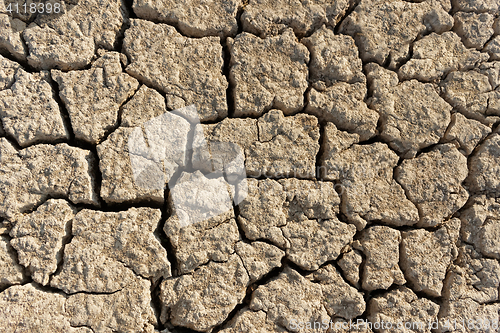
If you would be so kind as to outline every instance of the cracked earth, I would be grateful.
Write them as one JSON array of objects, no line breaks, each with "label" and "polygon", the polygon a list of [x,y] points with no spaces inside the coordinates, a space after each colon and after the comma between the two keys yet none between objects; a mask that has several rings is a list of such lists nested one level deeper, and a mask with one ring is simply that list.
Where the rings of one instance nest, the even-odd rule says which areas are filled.
[{"label": "cracked earth", "polygon": [[[353,332],[497,332],[498,327],[477,327],[478,321],[499,322],[500,308],[500,0],[272,0],[161,0],[49,0],[62,6],[60,14],[22,12],[22,2],[0,0],[0,332],[211,332],[215,333],[314,332],[344,333]],[[389,328],[333,326],[347,321],[436,323],[434,327]],[[243,169],[244,179],[234,186],[229,179]],[[161,157],[142,151],[155,148],[162,150]],[[159,121],[162,127],[150,133]],[[313,325],[328,322],[328,328]],[[175,140],[164,139],[175,132]]]}]

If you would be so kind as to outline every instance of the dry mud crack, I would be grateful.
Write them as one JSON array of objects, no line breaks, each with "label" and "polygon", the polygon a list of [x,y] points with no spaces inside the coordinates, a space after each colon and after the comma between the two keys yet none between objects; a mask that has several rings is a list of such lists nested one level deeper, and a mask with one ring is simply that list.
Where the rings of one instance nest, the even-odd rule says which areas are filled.
[{"label": "dry mud crack", "polygon": [[161,332],[262,333],[266,332],[391,333],[498,332],[500,316],[500,0],[275,0],[182,1],[178,0],[0,0],[0,332]]}]

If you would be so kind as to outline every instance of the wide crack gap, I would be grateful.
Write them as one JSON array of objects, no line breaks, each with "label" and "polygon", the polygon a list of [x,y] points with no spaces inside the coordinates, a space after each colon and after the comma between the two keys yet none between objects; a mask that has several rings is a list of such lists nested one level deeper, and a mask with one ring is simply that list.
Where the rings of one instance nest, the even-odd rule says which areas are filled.
[{"label": "wide crack gap", "polygon": [[241,15],[243,14],[244,8],[248,3],[248,0],[244,0],[242,5],[238,9],[236,15],[237,31],[235,36],[231,36],[221,38],[221,42],[223,53],[224,64],[223,69],[223,74],[225,77],[228,84],[226,91],[226,101],[228,109],[228,118],[235,118],[236,106],[234,97],[235,93],[235,83],[230,79],[231,61],[231,55],[230,48],[228,42],[228,37],[232,37],[233,38],[243,32],[241,20]]},{"label": "wide crack gap", "polygon": [[154,279],[150,279],[151,287],[150,285],[151,302],[151,306],[155,315],[157,323],[156,322],[155,328],[159,330],[160,331],[165,329],[166,328],[165,324],[163,324],[160,317],[161,317],[162,304],[160,296],[161,294],[161,284],[164,280],[163,277],[157,280],[155,284],[153,280]]},{"label": "wide crack gap", "polygon": [[343,34],[340,30],[343,23],[349,16],[358,6],[361,2],[361,0],[351,0],[348,8],[346,11],[346,12],[335,26],[334,28],[333,26],[333,30],[336,35]]},{"label": "wide crack gap", "polygon": [[114,50],[121,53],[123,47],[123,43],[125,36],[125,31],[130,28],[131,24],[130,25],[131,19],[137,18],[133,9],[133,0],[121,0],[122,5],[120,7],[120,11],[122,12],[123,22],[115,40]]},{"label": "wide crack gap", "polygon": [[168,330],[168,332],[173,333],[201,333],[198,331],[196,331],[188,328],[172,325],[170,322],[165,325]]},{"label": "wide crack gap", "polygon": [[319,126],[319,147],[318,152],[316,155],[316,179],[318,180],[322,180],[326,175],[326,167],[323,167],[324,157],[326,152],[325,133],[325,127],[324,125],[320,123]]},{"label": "wide crack gap", "polygon": [[226,100],[228,111],[228,118],[234,118],[235,116],[236,104],[234,99],[235,89],[235,83],[230,79],[231,61],[231,54],[227,39],[221,40],[223,60],[223,74],[225,77],[228,85],[226,91]]},{"label": "wide crack gap", "polygon": [[58,275],[62,272],[64,265],[65,250],[67,245],[70,244],[73,239],[74,235],[73,236],[72,231],[73,219],[69,221],[68,221],[65,226],[65,234],[62,238],[62,243],[60,248],[57,252],[56,254],[57,266],[56,271],[51,274],[50,274],[49,278],[48,285],[52,284],[53,277]]},{"label": "wide crack gap", "polygon": [[2,119],[0,117],[0,137],[5,137],[6,133],[3,123]]},{"label": "wide crack gap", "polygon": [[[233,201],[233,210],[234,212],[236,225],[237,225],[240,238],[240,241],[250,244],[252,243],[252,241],[246,237],[243,226],[243,221],[242,223],[239,217],[240,217],[240,212],[239,205],[235,205]],[[235,246],[237,244],[236,242]]]},{"label": "wide crack gap", "polygon": [[[104,210],[102,211],[117,209],[109,207],[114,205],[107,202],[101,197],[101,190],[103,178],[100,169],[100,162],[99,155],[97,151],[97,145],[89,143],[87,141],[76,138],[71,122],[71,118],[69,112],[61,98],[59,92],[60,91],[59,86],[55,80],[51,80],[55,94],[55,99],[59,106],[66,128],[69,133],[69,139],[68,144],[73,147],[91,151],[93,156],[92,160],[90,162],[92,171],[90,175],[93,182],[98,202],[98,206]],[[139,88],[137,88],[134,92],[119,108],[117,116],[117,124],[106,131],[101,141],[99,142],[104,142],[114,131],[120,127],[121,123],[123,108],[135,95]],[[145,202],[140,204],[150,205],[152,202]]]},{"label": "wide crack gap", "polygon": [[3,137],[8,143],[12,145],[17,152],[21,151],[22,150],[26,148],[20,146],[15,138],[7,132],[4,132],[4,136]]},{"label": "wide crack gap", "polygon": [[86,328],[93,332],[94,333],[95,333],[95,330],[91,328],[93,327],[86,325],[72,325],[70,322],[70,327],[73,328],[77,329],[80,328]]},{"label": "wide crack gap", "polygon": [[412,225],[404,225],[398,226],[383,222],[384,221],[377,220],[373,220],[368,222],[366,228],[377,226],[382,226],[391,228],[400,232],[406,232],[420,230],[425,230],[429,232],[434,232],[438,230],[442,227],[442,223],[436,226],[431,227],[427,226],[424,227],[418,226],[418,222]]},{"label": "wide crack gap", "polygon": [[167,254],[167,258],[170,263],[171,267],[171,273],[173,277],[178,276],[180,271],[176,256],[176,252],[169,237],[164,233],[165,225],[168,219],[172,214],[172,209],[169,204],[169,190],[167,187],[164,191],[164,196],[165,198],[164,203],[161,209],[161,219],[159,224],[154,232],[155,236],[159,239],[162,247],[166,250]]}]

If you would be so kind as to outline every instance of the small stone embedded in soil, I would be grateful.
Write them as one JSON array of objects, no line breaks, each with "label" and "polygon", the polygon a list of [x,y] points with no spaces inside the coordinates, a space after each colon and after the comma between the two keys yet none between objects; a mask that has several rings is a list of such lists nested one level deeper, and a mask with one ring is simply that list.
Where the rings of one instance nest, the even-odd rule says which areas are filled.
[{"label": "small stone embedded in soil", "polygon": [[491,128],[474,119],[469,119],[459,113],[452,114],[450,127],[447,131],[444,138],[451,141],[453,140],[457,141],[461,150],[466,156],[470,155],[479,143],[491,132]]},{"label": "small stone embedded in soil", "polygon": [[163,24],[156,24],[147,21],[132,19],[130,28],[126,30],[122,48],[131,61],[125,70],[131,75],[146,84],[166,94],[167,108],[176,109],[195,104],[201,121],[211,121],[228,116],[228,110],[226,98],[227,81],[222,72],[223,68],[223,59],[222,48],[219,37],[190,38],[182,36],[173,27]]},{"label": "small stone embedded in soil", "polygon": [[[395,226],[412,225],[418,222],[418,212],[413,203],[406,198],[403,188],[393,178],[393,170],[397,165],[399,157],[384,144],[379,142],[367,145],[354,145],[339,151],[338,146],[332,145],[333,153],[325,151],[321,161],[325,171],[325,179],[339,181],[339,187],[344,201],[341,207],[342,211],[351,223],[355,224],[358,230],[362,229],[368,221],[377,220]],[[342,134],[338,132],[334,132],[333,136]]]},{"label": "small stone embedded in soil", "polygon": [[42,142],[52,142],[63,139],[67,139],[69,136],[62,119],[60,108],[55,99],[50,83],[50,79],[47,72],[31,74],[19,68],[15,75],[15,81],[9,89],[0,92],[0,115],[5,131],[10,135],[14,137],[20,146],[25,147],[32,144]]},{"label": "small stone embedded in soil", "polygon": [[423,81],[431,81],[442,78],[447,74],[453,71],[471,69],[475,67],[479,64],[488,60],[488,55],[479,51],[466,48],[463,44],[458,35],[453,32],[446,32],[440,35],[433,33],[414,43],[412,58],[400,68],[399,74],[402,79],[415,79]]},{"label": "small stone embedded in soil", "polygon": [[118,125],[118,115],[120,107],[128,98],[132,96],[138,87],[138,81],[122,71],[119,53],[110,51],[94,62],[91,69],[80,71],[74,71],[66,73],[58,71],[52,71],[52,76],[59,86],[61,98],[68,111],[74,133],[76,138],[87,141],[93,144],[99,143],[105,137],[106,133]]},{"label": "small stone embedded in soil", "polygon": [[373,88],[373,97],[371,105],[380,115],[382,126],[381,137],[390,142],[390,146],[406,158],[413,158],[418,151],[433,144],[438,143],[443,136],[450,122],[452,106],[440,97],[432,84],[425,84],[415,80],[399,82],[396,74],[375,64],[367,64],[368,80]]},{"label": "small stone embedded in soil", "polygon": [[229,79],[233,86],[233,97],[235,105],[234,116],[258,116],[273,108],[279,109],[288,115],[301,110],[304,105],[304,93],[308,85],[308,72],[309,52],[305,46],[298,42],[291,29],[287,29],[283,34],[273,37],[262,39],[245,32],[232,39],[228,39],[228,44],[231,56]]},{"label": "small stone embedded in soil", "polygon": [[428,295],[434,297],[440,297],[443,286],[443,282],[446,276],[448,268],[458,255],[458,251],[456,245],[458,239],[461,222],[455,218],[443,224],[438,230],[432,232],[422,229],[408,231],[402,233],[401,253],[401,266],[405,276],[412,285],[414,291],[422,291]]},{"label": "small stone embedded in soil", "polygon": [[16,255],[15,251],[9,242],[9,238],[3,235],[0,235],[0,289],[23,283],[25,281],[24,270],[22,266],[17,262]]},{"label": "small stone embedded in soil", "polygon": [[497,197],[500,192],[500,134],[495,133],[488,138],[477,148],[477,152],[470,158],[470,164],[469,177],[467,181],[470,187],[470,190],[474,192],[488,192],[496,194]]},{"label": "small stone embedded in soil", "polygon": [[373,61],[382,66],[386,61],[389,68],[394,69],[403,64],[410,53],[410,46],[419,35],[431,32],[441,33],[451,29],[453,25],[453,19],[437,1],[412,2],[400,1],[376,1],[362,0],[350,15],[342,22],[340,29],[342,33],[352,36],[356,41],[359,47],[361,59],[367,62]]},{"label": "small stone embedded in soil", "polygon": [[63,241],[68,238],[71,232],[71,222],[75,215],[74,208],[68,204],[65,200],[59,199],[50,199],[43,204],[35,211],[29,214],[17,216],[13,219],[15,224],[9,235],[12,237],[11,244],[17,251],[20,264],[27,268],[30,273],[33,280],[42,285],[47,285],[52,274],[56,272],[58,263],[62,261],[62,252],[64,249]]},{"label": "small stone embedded in soil", "polygon": [[332,2],[321,0],[316,0],[304,2],[295,0],[281,0],[270,3],[259,0],[249,0],[242,13],[241,20],[244,30],[263,37],[280,34],[287,28],[292,28],[294,33],[301,37],[312,32],[324,24],[333,27],[339,22],[350,6],[351,2],[347,0],[343,0]]},{"label": "small stone embedded in soil", "polygon": [[454,145],[450,144],[436,145],[431,151],[424,153],[413,159],[404,160],[396,170],[396,178],[398,183],[402,185],[409,199],[418,207],[420,214],[419,226],[428,227],[433,227],[438,225],[450,217],[461,208],[465,205],[469,196],[467,191],[462,185],[468,174],[467,161],[466,157],[458,151]]},{"label": "small stone embedded in soil", "polygon": [[161,318],[162,323],[170,322],[174,325],[185,327],[199,331],[209,331],[224,321],[235,307],[242,302],[246,292],[246,288],[249,283],[249,277],[241,260],[237,254],[232,254],[227,262],[221,263],[210,262],[208,265],[200,267],[191,274],[164,280],[161,285],[160,299],[162,303]]},{"label": "small stone embedded in soil", "polygon": [[18,152],[5,138],[0,138],[0,217],[10,217],[17,213],[24,212],[43,202],[49,197],[66,197],[72,202],[76,204],[80,203],[93,205],[97,205],[97,196],[94,185],[94,177],[92,171],[95,161],[95,156],[89,151],[69,146],[65,143],[54,145],[43,144],[29,147]]},{"label": "small stone embedded in soil", "polygon": [[77,214],[73,220],[71,233],[73,237],[70,243],[65,246],[62,270],[53,277],[50,285],[70,293],[74,293],[82,291],[94,293],[112,293],[122,289],[137,276],[155,281],[162,277],[166,278],[170,276],[170,264],[167,258],[167,253],[153,233],[159,223],[161,214],[159,210],[148,208],[130,208],[129,210],[120,212],[101,212],[84,209]]},{"label": "small stone embedded in soil", "polygon": [[358,242],[354,243],[355,248],[363,252],[366,258],[365,264],[362,276],[362,289],[367,290],[388,289],[392,284],[402,285],[406,283],[403,273],[399,267],[399,251],[401,236],[400,231],[384,226],[373,226],[363,231]]},{"label": "small stone embedded in soil", "polygon": [[150,0],[138,0],[133,3],[133,11],[139,18],[152,21],[166,23],[177,27],[185,35],[192,37],[217,36],[224,37],[230,35],[235,35],[238,29],[237,17],[237,13],[242,4],[241,0],[217,1],[202,2],[198,1],[178,1],[172,0],[159,2]]}]

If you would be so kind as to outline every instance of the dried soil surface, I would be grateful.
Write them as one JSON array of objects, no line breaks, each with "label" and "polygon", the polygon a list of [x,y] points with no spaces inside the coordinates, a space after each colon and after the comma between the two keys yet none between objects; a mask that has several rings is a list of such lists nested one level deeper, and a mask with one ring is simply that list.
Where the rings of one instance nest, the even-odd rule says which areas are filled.
[{"label": "dried soil surface", "polygon": [[[51,0],[43,2],[0,0],[0,332],[96,333],[127,332],[208,332],[212,333],[337,332],[394,333],[497,332],[500,315],[500,0],[276,0]],[[344,325],[350,321],[366,323],[358,326]]]}]

